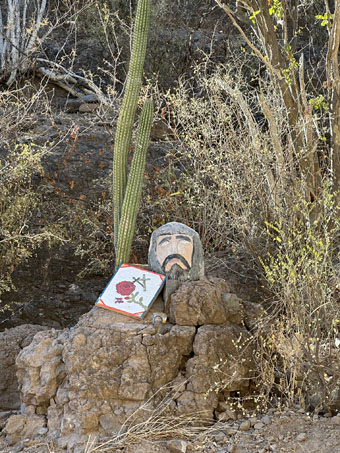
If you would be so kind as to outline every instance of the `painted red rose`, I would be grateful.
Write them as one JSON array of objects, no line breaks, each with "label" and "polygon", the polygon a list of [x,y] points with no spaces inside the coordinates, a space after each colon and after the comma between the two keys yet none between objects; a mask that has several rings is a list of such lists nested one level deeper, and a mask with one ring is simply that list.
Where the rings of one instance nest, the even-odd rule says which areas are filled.
[{"label": "painted red rose", "polygon": [[116,291],[120,294],[124,296],[128,296],[134,291],[136,287],[132,282],[126,281],[121,281],[123,282],[119,282],[116,286]]}]

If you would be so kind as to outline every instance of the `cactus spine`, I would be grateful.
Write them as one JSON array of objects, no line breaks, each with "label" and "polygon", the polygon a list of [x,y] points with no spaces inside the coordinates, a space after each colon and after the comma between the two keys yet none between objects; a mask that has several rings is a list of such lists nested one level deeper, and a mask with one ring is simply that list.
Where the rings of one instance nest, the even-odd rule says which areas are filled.
[{"label": "cactus spine", "polygon": [[123,203],[121,214],[120,224],[118,236],[118,244],[116,250],[116,268],[120,263],[129,261],[130,251],[134,233],[136,220],[142,192],[142,187],[144,176],[146,158],[153,116],[153,104],[152,100],[148,100],[144,104],[141,115],[138,129],[135,149]]},{"label": "cactus spine", "polygon": [[118,244],[118,236],[121,213],[126,186],[127,180],[127,175],[128,153],[130,148],[132,133],[136,112],[140,90],[148,36],[151,5],[151,0],[139,0],[137,7],[136,17],[133,38],[133,42],[129,70],[127,78],[126,88],[118,121],[116,135],[114,151],[113,176],[114,198],[114,241],[116,249]]}]

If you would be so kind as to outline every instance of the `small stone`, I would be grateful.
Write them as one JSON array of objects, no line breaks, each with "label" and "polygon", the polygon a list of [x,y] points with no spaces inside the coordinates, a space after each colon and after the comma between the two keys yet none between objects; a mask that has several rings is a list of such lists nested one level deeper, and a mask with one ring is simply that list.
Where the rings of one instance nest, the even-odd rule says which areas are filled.
[{"label": "small stone", "polygon": [[57,391],[56,397],[55,398],[57,403],[60,404],[65,404],[68,402],[69,402],[68,392],[66,389],[60,388]]},{"label": "small stone", "polygon": [[241,300],[236,294],[230,293],[222,293],[221,297],[223,302],[225,303],[225,306],[228,313],[228,320],[233,323],[238,324],[242,324],[244,317],[244,308]]},{"label": "small stone", "polygon": [[24,409],[24,414],[29,415],[34,415],[35,413],[35,409],[37,408],[33,405],[27,405]]},{"label": "small stone", "polygon": [[266,425],[270,424],[271,420],[271,419],[268,415],[264,415],[266,416],[262,417],[261,422],[265,424]]},{"label": "small stone", "polygon": [[80,105],[79,110],[80,113],[91,113],[97,109],[98,109],[99,104],[91,103],[85,103]]},{"label": "small stone", "polygon": [[227,416],[227,420],[228,419],[236,420],[237,416],[236,411],[232,410],[231,408],[227,408],[225,412]]},{"label": "small stone", "polygon": [[244,432],[249,430],[251,427],[251,423],[249,419],[248,419],[244,421],[240,424],[239,430]]},{"label": "small stone", "polygon": [[307,438],[307,434],[305,433],[299,433],[301,434],[297,435],[296,440],[300,442],[302,442],[306,440]]},{"label": "small stone", "polygon": [[44,435],[48,432],[48,428],[44,427],[42,428],[40,428],[37,433],[39,435]]},{"label": "small stone", "polygon": [[[158,442],[150,442],[146,440],[142,441],[137,444],[129,444],[125,450],[124,449],[125,453],[169,453],[170,450],[164,445],[162,443]],[[84,445],[83,448],[82,452],[84,452]]]},{"label": "small stone", "polygon": [[114,427],[114,418],[112,414],[108,413],[109,414],[101,415],[99,418],[99,423],[106,433],[111,433]]},{"label": "small stone", "polygon": [[13,415],[13,411],[0,411],[0,429],[2,428],[1,423],[5,423],[8,418],[12,415]]},{"label": "small stone", "polygon": [[14,415],[9,418],[4,430],[4,434],[11,435],[19,431],[23,431],[25,423],[26,417],[23,415]]},{"label": "small stone", "polygon": [[186,441],[179,439],[173,439],[169,441],[168,440],[167,444],[169,451],[175,453],[186,453],[188,444]]},{"label": "small stone", "polygon": [[39,415],[45,415],[47,411],[47,408],[44,406],[37,406],[36,409],[36,414]]},{"label": "small stone", "polygon": [[80,106],[86,102],[94,102],[98,100],[97,96],[95,95],[86,95],[81,98],[71,99],[69,99],[66,103],[66,107],[65,105],[66,112],[71,113],[77,112],[78,111]]},{"label": "small stone", "polygon": [[151,346],[153,345],[155,341],[153,336],[149,335],[144,335],[142,340],[142,344],[146,346]]},{"label": "small stone", "polygon": [[242,449],[238,446],[234,444],[231,444],[228,448],[227,452],[230,453],[243,453],[244,451],[242,447]]},{"label": "small stone", "polygon": [[234,443],[232,441],[228,446],[228,450],[227,448],[228,453],[235,453],[236,447]]},{"label": "small stone", "polygon": [[20,441],[22,442],[17,443],[15,447],[14,447],[12,451],[15,453],[21,453],[23,450],[25,446],[25,445],[24,441]]},{"label": "small stone", "polygon": [[87,340],[84,334],[79,334],[74,337],[73,344],[78,346],[82,346],[86,345],[87,341]]},{"label": "small stone", "polygon": [[225,433],[230,436],[234,435],[237,431],[237,429],[231,427],[227,427],[225,430]]},{"label": "small stone", "polygon": [[259,422],[255,424],[254,427],[256,430],[260,430],[264,428],[265,425],[263,424],[265,423]]},{"label": "small stone", "polygon": [[227,414],[226,412],[222,412],[217,414],[217,420],[221,422],[229,420],[230,418]]},{"label": "small stone", "polygon": [[255,417],[250,417],[249,420],[252,428],[258,421],[259,420]]},{"label": "small stone", "polygon": [[216,442],[224,442],[226,438],[225,433],[221,431],[222,432],[217,432],[214,434],[214,438]]},{"label": "small stone", "polygon": [[336,416],[332,417],[332,422],[336,425],[340,425],[340,418],[339,414]]},{"label": "small stone", "polygon": [[28,436],[27,437],[29,440],[34,438],[38,433],[40,429],[45,427],[45,421],[44,417],[40,417],[35,415],[31,416],[23,415],[14,415],[9,418],[5,427],[3,431],[6,435],[6,440],[10,445],[14,445],[24,437]]},{"label": "small stone", "polygon": [[237,416],[237,415],[235,411],[231,409],[229,405],[225,403],[221,403],[221,408],[225,411],[217,415],[217,418],[219,421],[236,420]]}]

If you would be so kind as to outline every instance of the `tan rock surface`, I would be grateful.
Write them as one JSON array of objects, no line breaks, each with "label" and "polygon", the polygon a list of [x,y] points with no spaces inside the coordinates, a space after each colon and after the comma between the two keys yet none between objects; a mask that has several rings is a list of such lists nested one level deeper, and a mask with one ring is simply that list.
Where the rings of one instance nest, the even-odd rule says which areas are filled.
[{"label": "tan rock surface", "polygon": [[36,333],[47,329],[45,327],[34,325],[25,324],[11,329],[6,330],[0,333],[0,342],[1,346],[0,351],[0,410],[19,409],[21,404],[20,395],[18,391],[18,382],[16,376],[16,368],[15,364],[16,358],[20,351],[25,347],[29,345]]},{"label": "tan rock surface", "polygon": [[193,326],[208,324],[223,324],[228,322],[228,313],[227,304],[222,302],[222,294],[229,292],[229,287],[226,281],[212,277],[204,278],[195,282],[189,282],[182,284],[178,290],[171,296],[170,315],[170,321],[175,324],[182,325],[195,325]]},{"label": "tan rock surface", "polygon": [[250,334],[244,329],[238,326],[228,325],[213,326],[209,325],[200,327],[197,332],[193,346],[194,356],[187,361],[187,376],[189,379],[188,389],[192,390],[196,393],[205,393],[215,388],[214,383],[218,382],[221,387],[226,387],[230,391],[241,390],[248,388],[254,365],[252,358],[253,348],[245,348],[251,338]]},{"label": "tan rock surface", "polygon": [[21,440],[26,438],[33,439],[39,435],[40,430],[45,428],[46,424],[45,418],[40,416],[14,415],[12,415],[8,420],[6,425],[3,431],[6,437],[6,440],[10,446],[11,445],[15,444]]}]

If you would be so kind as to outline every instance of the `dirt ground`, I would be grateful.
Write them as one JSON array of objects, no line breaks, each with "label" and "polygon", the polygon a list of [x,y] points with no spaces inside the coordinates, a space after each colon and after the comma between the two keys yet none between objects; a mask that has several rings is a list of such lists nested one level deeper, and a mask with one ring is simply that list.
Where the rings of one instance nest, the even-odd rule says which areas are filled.
[{"label": "dirt ground", "polygon": [[[94,451],[117,451],[129,453],[189,453],[193,452],[210,453],[265,453],[269,452],[282,453],[340,453],[340,415],[327,417],[308,414],[300,410],[287,409],[281,412],[272,410],[268,414],[241,420],[216,423],[213,427],[195,437],[159,441],[150,439],[146,439],[134,445],[130,443],[124,447],[99,448]],[[57,447],[54,443],[42,438],[32,441],[24,440],[13,446],[7,446],[4,437],[0,435],[0,453],[14,452],[57,453],[64,451]],[[84,450],[89,453],[94,450],[88,447]]]},{"label": "dirt ground", "polygon": [[[237,453],[245,452],[254,453],[276,452],[297,453],[340,453],[340,416],[332,417],[320,417],[307,414],[302,411],[296,411],[288,410],[281,413],[277,411],[273,414],[259,417],[254,425],[255,420],[249,419],[243,422],[235,424],[235,429],[239,424],[239,428],[230,441],[228,446],[219,443],[219,446],[209,451],[224,452],[222,451]],[[252,427],[247,429],[249,420]],[[223,439],[224,443],[229,439]]]}]

